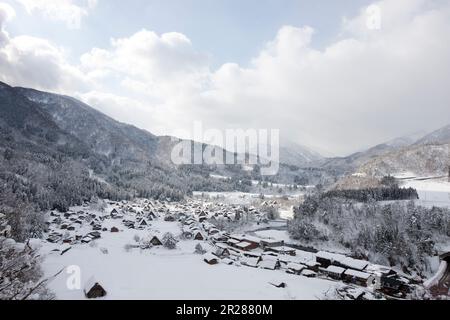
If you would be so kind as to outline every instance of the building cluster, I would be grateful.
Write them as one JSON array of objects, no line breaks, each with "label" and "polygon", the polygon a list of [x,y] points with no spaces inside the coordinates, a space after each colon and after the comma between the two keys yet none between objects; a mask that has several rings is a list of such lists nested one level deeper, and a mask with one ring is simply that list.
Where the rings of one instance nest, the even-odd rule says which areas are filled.
[{"label": "building cluster", "polygon": [[[363,287],[369,287],[389,295],[403,296],[408,293],[413,279],[397,272],[391,268],[372,264],[366,261],[331,252],[310,250],[302,250],[287,244],[282,240],[270,238],[262,238],[251,232],[244,234],[235,234],[227,232],[222,226],[223,221],[234,222],[244,219],[255,222],[261,221],[266,218],[257,208],[217,203],[204,203],[200,201],[190,200],[174,204],[160,201],[142,199],[131,202],[109,202],[108,212],[91,211],[88,203],[80,210],[62,213],[53,211],[49,213],[48,230],[46,238],[49,242],[74,245],[88,243],[101,237],[103,232],[119,232],[119,228],[145,230],[151,226],[154,220],[177,223],[181,228],[180,239],[198,241],[213,250],[203,255],[203,260],[210,265],[221,263],[231,265],[282,271],[292,274],[307,277],[318,277],[347,283]],[[156,233],[150,237],[150,246],[160,246],[165,241]],[[103,223],[105,220],[118,221],[113,227],[105,228]]]}]

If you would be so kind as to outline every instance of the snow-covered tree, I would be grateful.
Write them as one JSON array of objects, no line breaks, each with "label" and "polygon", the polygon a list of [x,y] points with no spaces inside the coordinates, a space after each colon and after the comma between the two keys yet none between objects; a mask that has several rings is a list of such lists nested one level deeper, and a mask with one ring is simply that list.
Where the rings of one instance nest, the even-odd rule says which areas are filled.
[{"label": "snow-covered tree", "polygon": [[177,244],[177,241],[172,233],[168,232],[166,233],[165,233],[161,241],[162,241],[164,247],[168,249],[175,249]]}]

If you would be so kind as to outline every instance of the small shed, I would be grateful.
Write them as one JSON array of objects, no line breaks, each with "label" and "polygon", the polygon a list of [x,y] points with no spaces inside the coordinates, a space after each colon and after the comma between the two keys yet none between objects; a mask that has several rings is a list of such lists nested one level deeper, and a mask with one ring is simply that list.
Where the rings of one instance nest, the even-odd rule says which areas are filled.
[{"label": "small shed", "polygon": [[216,256],[209,252],[204,255],[203,256],[203,261],[207,263],[208,264],[213,265],[218,264],[219,260],[220,259]]},{"label": "small shed", "polygon": [[244,241],[242,241],[234,245],[237,248],[246,251],[254,250],[254,249],[258,248],[258,245],[252,242]]},{"label": "small shed", "polygon": [[90,299],[103,297],[106,296],[107,292],[106,291],[99,283],[94,277],[91,277],[86,283],[84,287],[84,293],[86,297]]},{"label": "small shed", "polygon": [[140,219],[138,223],[138,227],[143,228],[147,226],[148,226],[148,224],[146,220],[147,219],[141,218],[143,219]]},{"label": "small shed", "polygon": [[222,257],[228,257],[230,256],[230,252],[228,246],[225,245],[221,243],[217,243],[216,246],[216,250],[215,252],[217,256]]},{"label": "small shed", "polygon": [[317,277],[317,273],[311,270],[305,269],[303,271],[302,269],[301,275],[305,277],[312,278],[313,278]]},{"label": "small shed", "polygon": [[260,242],[260,244],[263,249],[269,247],[279,247],[284,245],[284,241],[283,240],[269,239],[262,239]]},{"label": "small shed", "polygon": [[265,250],[268,251],[274,252],[278,254],[282,254],[286,255],[295,256],[296,254],[296,250],[293,248],[285,246],[279,246],[277,247],[265,247]]},{"label": "small shed", "polygon": [[280,263],[277,258],[272,257],[268,256],[264,256],[264,258],[262,258],[258,264],[258,267],[265,269],[271,270],[275,270],[280,268]]},{"label": "small shed", "polygon": [[168,222],[172,222],[176,221],[175,217],[173,215],[169,214],[167,214],[164,219],[164,221]]},{"label": "small shed", "polygon": [[288,263],[286,267],[287,268],[286,272],[291,274],[295,274],[300,275],[302,271],[306,268],[306,266],[298,263],[292,262],[290,263]]},{"label": "small shed", "polygon": [[196,240],[205,240],[205,238],[203,234],[201,233],[203,232],[197,231],[193,233],[193,239]]},{"label": "small shed", "polygon": [[258,257],[242,257],[240,261],[242,265],[244,265],[250,267],[256,268],[257,267],[260,260],[260,258]]},{"label": "small shed", "polygon": [[162,244],[162,243],[158,237],[157,236],[153,236],[151,240],[150,239],[150,243],[154,246],[161,246]]}]

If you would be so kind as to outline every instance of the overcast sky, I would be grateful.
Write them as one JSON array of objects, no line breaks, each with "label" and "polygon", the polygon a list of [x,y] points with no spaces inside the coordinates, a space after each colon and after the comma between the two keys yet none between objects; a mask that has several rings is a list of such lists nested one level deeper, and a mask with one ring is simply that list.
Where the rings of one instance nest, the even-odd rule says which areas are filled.
[{"label": "overcast sky", "polygon": [[[118,120],[136,125],[157,134],[172,134],[177,129],[193,130],[193,121],[202,121],[205,128],[279,128],[283,136],[326,154],[344,155],[387,140],[419,131],[430,131],[450,123],[450,0],[327,1],[275,0],[61,0],[0,0],[0,80],[12,84],[67,94],[78,98]],[[379,25],[374,22],[376,12],[380,13]]]}]

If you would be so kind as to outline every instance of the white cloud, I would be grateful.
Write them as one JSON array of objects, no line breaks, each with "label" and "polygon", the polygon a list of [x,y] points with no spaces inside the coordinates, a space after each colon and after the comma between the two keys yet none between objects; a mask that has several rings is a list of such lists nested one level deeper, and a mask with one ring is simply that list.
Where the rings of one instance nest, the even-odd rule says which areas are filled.
[{"label": "white cloud", "polygon": [[41,14],[46,18],[51,20],[64,22],[69,28],[74,29],[80,28],[82,19],[89,15],[90,11],[94,9],[97,4],[97,0],[79,0],[81,1],[73,0],[15,0],[23,5],[29,14],[33,14],[37,12]]},{"label": "white cloud", "polygon": [[7,42],[9,37],[7,32],[4,29],[4,24],[8,21],[15,17],[15,10],[9,5],[5,3],[0,3],[0,48]]},{"label": "white cloud", "polygon": [[7,45],[0,49],[0,79],[11,83],[53,90],[77,96],[104,112],[122,121],[129,122],[158,134],[169,133],[174,129],[191,129],[193,120],[202,120],[205,127],[279,128],[297,142],[339,154],[345,154],[409,132],[434,129],[450,119],[450,91],[446,89],[450,80],[450,6],[439,2],[435,4],[421,0],[377,1],[381,14],[381,30],[369,30],[366,23],[367,15],[364,7],[356,17],[344,19],[339,38],[320,51],[311,45],[315,32],[311,27],[283,26],[246,68],[234,63],[227,63],[212,71],[208,56],[198,51],[185,35],[178,33],[159,34],[144,29],[128,37],[111,40],[110,47],[94,48],[81,57],[79,65],[71,65],[67,61],[64,50],[42,39],[26,37],[7,38]]},{"label": "white cloud", "polygon": [[79,69],[67,63],[65,56],[64,50],[52,44],[48,41],[44,39],[27,36],[19,36],[12,38],[8,38],[4,45],[0,49],[0,80],[12,85],[28,86],[40,89],[59,91],[72,92],[79,90],[86,90],[90,85],[87,79]]}]

